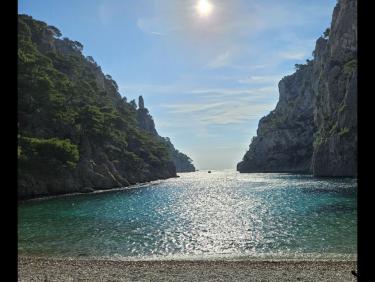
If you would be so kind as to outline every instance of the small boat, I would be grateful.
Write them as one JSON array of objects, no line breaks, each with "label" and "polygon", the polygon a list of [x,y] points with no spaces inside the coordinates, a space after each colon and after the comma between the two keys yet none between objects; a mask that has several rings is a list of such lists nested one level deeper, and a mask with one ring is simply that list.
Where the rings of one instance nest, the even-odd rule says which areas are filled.
[{"label": "small boat", "polygon": [[208,172],[209,173],[211,173],[210,169]]}]

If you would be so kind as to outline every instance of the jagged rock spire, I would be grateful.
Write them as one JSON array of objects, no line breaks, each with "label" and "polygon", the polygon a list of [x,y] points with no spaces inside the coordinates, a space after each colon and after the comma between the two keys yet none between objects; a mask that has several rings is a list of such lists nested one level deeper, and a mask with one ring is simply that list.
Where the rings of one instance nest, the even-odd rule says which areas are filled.
[{"label": "jagged rock spire", "polygon": [[142,95],[140,95],[139,98],[139,102],[138,103],[139,109],[144,109],[144,101]]}]

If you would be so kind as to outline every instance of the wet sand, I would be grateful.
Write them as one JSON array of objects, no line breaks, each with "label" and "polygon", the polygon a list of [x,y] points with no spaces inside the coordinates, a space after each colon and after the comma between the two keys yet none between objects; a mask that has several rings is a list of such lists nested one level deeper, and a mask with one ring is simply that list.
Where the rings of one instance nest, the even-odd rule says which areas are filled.
[{"label": "wet sand", "polygon": [[125,261],[81,259],[40,258],[20,256],[18,260],[18,281],[279,281],[357,281],[356,277],[351,274],[351,270],[356,270],[357,266],[356,261],[257,261],[212,261],[208,260],[186,261],[179,260],[163,261]]}]

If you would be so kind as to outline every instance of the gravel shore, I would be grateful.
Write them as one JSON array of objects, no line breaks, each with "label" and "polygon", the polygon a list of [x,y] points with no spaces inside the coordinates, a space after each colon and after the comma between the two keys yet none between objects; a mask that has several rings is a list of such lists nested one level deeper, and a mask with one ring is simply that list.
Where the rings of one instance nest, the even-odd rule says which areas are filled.
[{"label": "gravel shore", "polygon": [[40,258],[36,257],[18,257],[18,281],[279,281],[356,281],[356,277],[351,274],[351,270],[356,270],[356,261],[206,261],[202,260],[196,261],[124,261],[77,259]]}]

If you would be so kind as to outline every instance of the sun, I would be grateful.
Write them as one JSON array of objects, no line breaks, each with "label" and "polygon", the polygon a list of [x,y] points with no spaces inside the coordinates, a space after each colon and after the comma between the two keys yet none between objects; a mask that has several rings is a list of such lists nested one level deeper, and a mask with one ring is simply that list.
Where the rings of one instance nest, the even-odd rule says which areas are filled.
[{"label": "sun", "polygon": [[206,17],[210,15],[212,13],[213,7],[212,3],[208,0],[199,0],[196,6],[196,9],[198,13],[201,17]]}]

